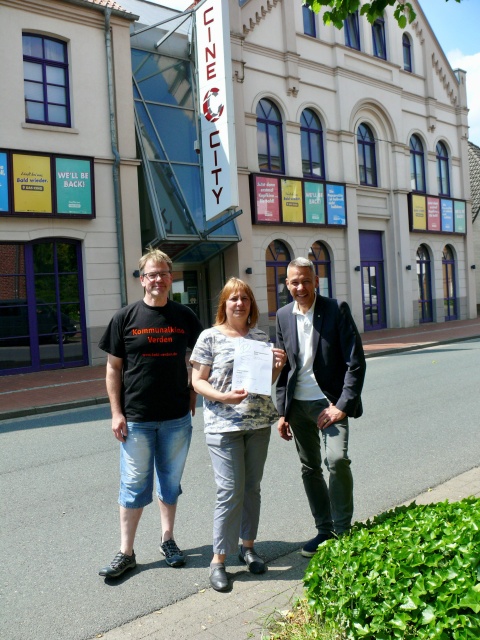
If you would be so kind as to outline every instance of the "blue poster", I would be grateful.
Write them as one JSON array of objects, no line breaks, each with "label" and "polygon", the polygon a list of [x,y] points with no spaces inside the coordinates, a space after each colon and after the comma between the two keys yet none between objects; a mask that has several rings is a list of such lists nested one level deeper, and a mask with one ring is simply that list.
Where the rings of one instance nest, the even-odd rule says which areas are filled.
[{"label": "blue poster", "polygon": [[441,207],[442,231],[447,232],[453,232],[453,200],[441,199]]},{"label": "blue poster", "polygon": [[339,225],[346,225],[345,191],[344,185],[326,184],[326,191],[327,217],[328,224]]},{"label": "blue poster", "polygon": [[8,178],[7,155],[3,151],[0,155],[0,212],[8,212],[9,210],[8,204],[9,200],[8,187]]}]

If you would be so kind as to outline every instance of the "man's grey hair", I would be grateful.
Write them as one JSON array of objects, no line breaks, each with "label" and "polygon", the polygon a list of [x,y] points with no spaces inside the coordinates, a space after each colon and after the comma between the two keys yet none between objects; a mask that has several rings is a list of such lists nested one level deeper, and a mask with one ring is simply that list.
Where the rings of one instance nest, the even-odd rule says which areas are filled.
[{"label": "man's grey hair", "polygon": [[172,271],[172,261],[170,257],[159,249],[148,246],[145,254],[140,258],[139,263],[139,268],[142,273],[148,260],[150,260],[157,264],[164,262],[168,264],[169,271]]},{"label": "man's grey hair", "polygon": [[287,270],[288,275],[288,270],[292,267],[305,268],[309,268],[315,278],[316,274],[314,264],[307,258],[300,257],[292,260],[289,264]]}]

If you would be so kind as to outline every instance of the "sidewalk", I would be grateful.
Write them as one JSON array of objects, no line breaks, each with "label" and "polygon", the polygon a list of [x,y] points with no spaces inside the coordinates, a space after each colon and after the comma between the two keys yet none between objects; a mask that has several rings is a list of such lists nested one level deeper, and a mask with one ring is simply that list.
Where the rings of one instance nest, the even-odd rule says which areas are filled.
[{"label": "sidewalk", "polygon": [[[97,404],[107,403],[105,383],[105,365],[98,366],[55,370],[8,376],[0,376],[0,421],[13,418]],[[431,323],[404,329],[388,329],[363,333],[362,338],[366,357],[376,356],[423,348],[430,346],[480,337],[480,317],[472,320],[453,321],[446,323]]]},{"label": "sidewalk", "polygon": [[[198,640],[259,640],[267,636],[266,626],[273,613],[288,610],[296,598],[302,595],[303,589],[302,579],[309,560],[305,558],[297,551],[269,563],[267,573],[260,577],[252,575],[241,569],[234,574],[236,567],[228,567],[230,575],[234,575],[232,592],[219,594],[209,587],[184,600],[95,637],[110,640]],[[448,500],[452,502],[471,496],[480,497],[480,466],[420,495],[416,499],[417,504],[425,504]]]}]

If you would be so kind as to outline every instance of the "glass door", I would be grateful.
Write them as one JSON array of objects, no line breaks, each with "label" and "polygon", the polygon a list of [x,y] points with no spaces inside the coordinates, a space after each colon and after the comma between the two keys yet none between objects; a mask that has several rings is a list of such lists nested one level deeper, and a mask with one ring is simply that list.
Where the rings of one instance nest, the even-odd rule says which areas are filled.
[{"label": "glass door", "polygon": [[362,261],[363,300],[364,326],[364,331],[377,329],[386,328],[385,309],[384,280],[383,277],[383,263],[370,262],[366,263]]}]

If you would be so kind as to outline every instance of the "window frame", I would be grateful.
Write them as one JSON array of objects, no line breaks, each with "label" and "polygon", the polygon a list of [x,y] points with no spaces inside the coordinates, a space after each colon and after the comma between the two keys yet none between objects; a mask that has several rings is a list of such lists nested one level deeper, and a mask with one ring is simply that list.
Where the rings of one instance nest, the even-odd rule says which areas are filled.
[{"label": "window frame", "polygon": [[[357,132],[358,168],[359,166],[359,181],[361,185],[376,187],[378,186],[378,179],[376,163],[376,149],[375,138],[371,129],[368,124],[363,122],[358,125]],[[371,172],[372,178],[370,182],[368,179],[369,172],[367,170],[368,165],[367,160],[367,155],[371,161]],[[360,134],[362,128],[364,129],[366,134],[368,134],[368,140],[364,134]],[[364,177],[362,180],[362,169],[363,168]]]},{"label": "window frame", "polygon": [[431,261],[430,254],[425,244],[423,244],[417,248],[416,256],[417,274],[418,293],[419,321],[420,324],[433,322],[433,304],[432,291],[431,268]]},{"label": "window frame", "polygon": [[[4,310],[18,310],[23,317],[23,325],[17,325],[18,332],[14,335],[0,336],[0,347],[12,344],[12,348],[22,345],[22,349],[28,348],[28,354],[24,351],[24,359],[10,365],[3,360],[0,367],[0,376],[88,365],[88,353],[87,326],[85,304],[85,289],[83,271],[85,263],[82,254],[82,240],[58,237],[47,237],[27,242],[0,242],[0,253],[3,247],[9,247],[22,256],[20,260],[11,260],[12,266],[8,265],[9,258],[3,260],[0,271],[0,279],[4,281],[0,288],[4,293],[8,290],[5,285],[5,281],[11,280],[16,293],[9,293],[9,299],[2,298]],[[61,246],[70,246],[75,256],[73,268],[61,261]],[[36,251],[44,247],[51,250],[51,263],[36,263]],[[40,299],[40,289],[41,278],[52,281],[53,286],[47,288],[51,299]],[[40,319],[42,312],[48,313],[48,327]],[[70,313],[72,306],[77,308],[77,317],[72,317]],[[63,325],[67,315],[72,322],[68,325]],[[75,278],[74,288],[67,282]],[[28,335],[22,331],[28,325]],[[68,292],[72,297],[66,298]]]},{"label": "window frame", "polygon": [[[263,98],[259,100],[256,111],[257,117],[257,150],[259,161],[259,172],[266,173],[285,174],[284,148],[283,137],[283,123],[280,111],[275,103],[270,98]],[[259,143],[259,125],[265,126],[266,148],[266,156],[267,164],[266,169],[262,167],[260,162]],[[273,139],[272,132],[276,133],[279,151],[278,161],[280,165],[279,169],[274,168],[272,161],[271,148],[271,142]],[[272,112],[279,116],[277,121],[269,117]],[[260,109],[264,113],[264,118],[259,115]],[[269,107],[268,112],[266,111],[265,107],[268,103]]]},{"label": "window frame", "polygon": [[443,196],[451,196],[449,168],[449,160],[448,149],[443,141],[439,141],[436,146],[437,183],[438,195]]},{"label": "window frame", "polygon": [[303,29],[304,35],[311,37],[316,38],[317,34],[316,31],[316,15],[314,11],[308,5],[304,4],[302,7],[303,25]]},{"label": "window frame", "polygon": [[455,256],[452,247],[449,245],[445,245],[442,252],[442,275],[445,321],[457,320],[458,316],[457,307]]},{"label": "window frame", "polygon": [[[410,182],[412,191],[420,193],[426,193],[425,166],[425,157],[423,144],[420,138],[417,134],[412,134],[409,145],[410,151]],[[419,173],[418,168],[421,169],[421,179],[423,184],[423,188],[419,188],[418,179]],[[420,145],[420,150],[415,147],[413,143]],[[417,163],[422,163],[419,168]],[[414,185],[412,184],[414,180]]]},{"label": "window frame", "polygon": [[[317,114],[310,108],[307,108],[302,111],[300,122],[301,126],[301,148],[302,172],[304,177],[321,179],[325,180],[325,166],[324,157],[323,134],[323,130],[321,121]],[[312,153],[312,138],[315,138],[320,152],[319,165],[320,174],[315,173],[313,164]],[[304,147],[303,142],[306,137],[308,153],[308,158],[303,156]],[[304,170],[304,164],[308,163],[310,170],[307,174]],[[314,127],[310,126],[313,121],[319,127]],[[307,120],[306,113],[310,118],[310,124]]]},{"label": "window frame", "polygon": [[[67,42],[58,38],[54,38],[30,32],[24,32],[22,35],[22,49],[24,69],[24,88],[25,120],[27,123],[70,128],[71,123],[68,49]],[[26,54],[24,47],[24,37],[39,38],[42,42],[42,58],[32,55]],[[52,42],[61,45],[63,50],[63,61],[51,60],[45,56],[45,42]],[[41,65],[42,77],[42,82],[25,78],[25,63],[31,63],[37,65]],[[34,100],[27,97],[27,83],[35,83],[42,86],[43,100]],[[49,87],[61,87],[65,92],[65,102],[64,104],[48,99]],[[48,69],[59,69],[63,70],[65,80],[64,84],[49,82],[48,75]],[[43,105],[44,119],[28,117],[28,103]],[[49,116],[49,108],[54,107],[61,107],[65,109],[65,122],[61,122]]]},{"label": "window frame", "polygon": [[[385,22],[383,18],[377,18],[372,25],[372,32],[373,50],[374,56],[380,59],[387,60],[386,41],[385,26]],[[381,50],[378,49],[380,44]]]},{"label": "window frame", "polygon": [[[292,301],[293,299],[285,282],[288,265],[292,259],[290,250],[282,239],[275,238],[269,244],[265,252],[266,275],[265,277],[267,296],[267,316],[269,327],[269,332],[271,340],[275,341],[276,323],[276,314],[279,309]],[[273,285],[275,287],[274,294],[275,300],[274,309],[272,305],[272,292],[268,289]],[[279,284],[283,285],[282,293],[285,304],[281,304],[279,289]]]},{"label": "window frame", "polygon": [[404,33],[402,37],[403,64],[403,70],[409,73],[413,73],[412,54],[412,44],[409,36]]},{"label": "window frame", "polygon": [[361,47],[359,24],[359,19],[358,10],[352,14],[348,15],[344,22],[345,44],[348,47],[360,51]]},{"label": "window frame", "polygon": [[[320,289],[320,272],[324,269],[327,282],[328,294],[326,297],[332,298],[331,262],[330,253],[326,245],[322,241],[318,240],[312,243],[309,253],[309,258],[314,265],[316,274],[319,279],[319,285],[317,288],[317,294],[325,296]],[[322,259],[322,252],[326,256]]]}]

